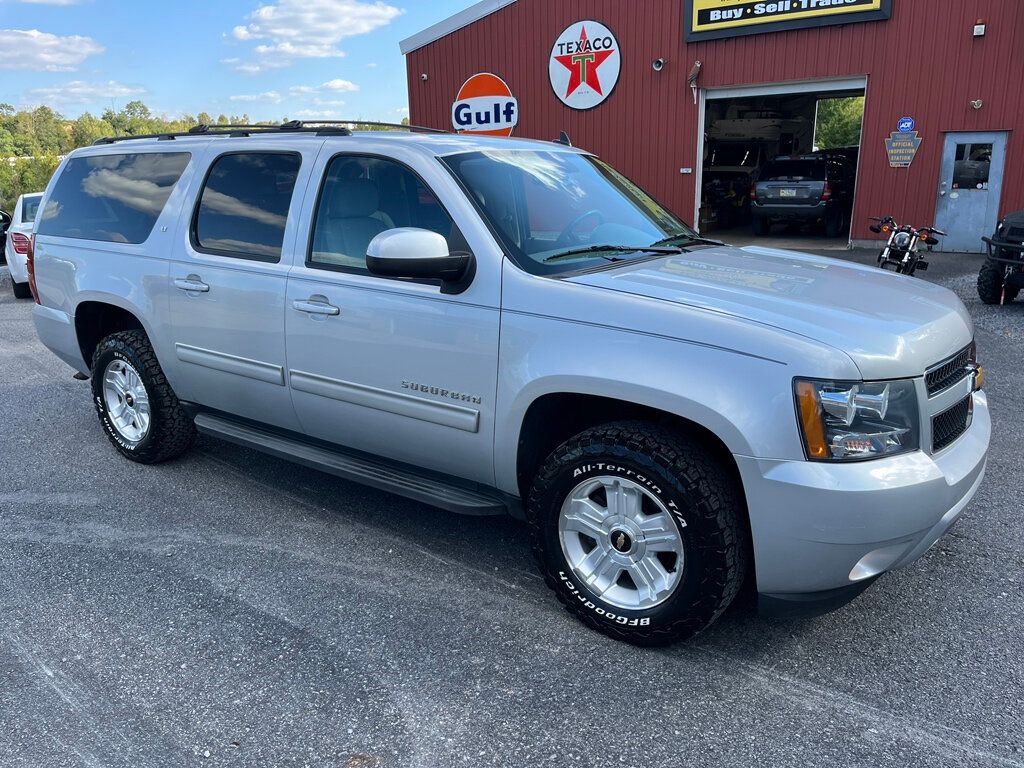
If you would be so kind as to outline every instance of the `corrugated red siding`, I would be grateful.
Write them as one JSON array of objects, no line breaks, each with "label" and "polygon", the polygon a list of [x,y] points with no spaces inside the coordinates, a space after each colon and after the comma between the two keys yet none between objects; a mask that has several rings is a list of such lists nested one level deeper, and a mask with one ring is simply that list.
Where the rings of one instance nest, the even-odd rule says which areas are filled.
[{"label": "corrugated red siding", "polygon": [[[703,62],[702,88],[867,75],[869,80],[853,238],[868,238],[865,217],[890,213],[900,219],[923,224],[933,220],[945,131],[1010,130],[1011,134],[1001,210],[1024,209],[1024,136],[1024,11],[1024,2],[1013,0],[895,0],[892,20],[684,44],[682,0],[522,0],[407,56],[412,123],[449,128],[451,103],[467,76],[488,70],[506,79],[521,104],[517,136],[552,139],[565,129],[576,144],[602,156],[688,220],[693,218],[696,176],[680,175],[680,168],[698,165],[698,110],[685,79],[695,59]],[[555,37],[571,23],[589,18],[603,22],[616,33],[622,48],[622,74],[616,90],[602,106],[587,112],[570,111],[553,94],[548,78],[548,59]],[[903,115],[915,116],[924,142],[911,169],[890,169],[883,142]],[[973,23],[980,17],[988,22],[987,37],[972,38]],[[663,72],[655,74],[650,63],[662,56],[670,62]],[[975,111],[968,102],[982,98],[985,108]]]}]

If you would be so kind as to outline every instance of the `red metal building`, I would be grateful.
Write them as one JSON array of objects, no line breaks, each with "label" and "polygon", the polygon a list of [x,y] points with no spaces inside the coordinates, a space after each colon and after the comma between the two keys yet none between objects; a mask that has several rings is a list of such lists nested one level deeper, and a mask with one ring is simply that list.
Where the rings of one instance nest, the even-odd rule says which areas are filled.
[{"label": "red metal building", "polygon": [[[554,140],[564,129],[575,144],[599,154],[689,221],[698,219],[710,113],[727,116],[729,104],[778,104],[795,95],[865,95],[865,108],[850,239],[871,239],[866,217],[890,214],[917,225],[936,223],[951,229],[951,242],[972,244],[990,232],[999,214],[1024,207],[1024,55],[1024,2],[1017,0],[822,0],[587,0],[487,0],[405,41],[412,123],[452,128],[452,105],[463,83],[475,73],[493,72],[505,81],[518,101],[517,136]],[[565,104],[549,73],[560,35],[581,20],[611,29],[620,61],[618,79],[597,106],[579,110]],[[910,167],[894,167],[884,141],[901,128],[915,130],[922,141]],[[604,66],[590,57],[582,66]]]}]

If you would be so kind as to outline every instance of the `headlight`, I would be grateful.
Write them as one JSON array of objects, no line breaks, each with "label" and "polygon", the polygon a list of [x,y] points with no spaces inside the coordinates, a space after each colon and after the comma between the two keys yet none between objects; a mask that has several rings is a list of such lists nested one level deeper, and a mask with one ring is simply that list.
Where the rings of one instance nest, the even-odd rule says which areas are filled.
[{"label": "headlight", "polygon": [[835,382],[796,379],[794,384],[798,414],[808,459],[818,461],[851,461],[877,458],[916,450],[919,446],[919,414],[914,382],[909,380],[882,382]]},{"label": "headlight", "polygon": [[911,237],[910,233],[904,232],[899,232],[894,237],[894,245],[899,248],[905,248],[909,247],[911,241]]}]

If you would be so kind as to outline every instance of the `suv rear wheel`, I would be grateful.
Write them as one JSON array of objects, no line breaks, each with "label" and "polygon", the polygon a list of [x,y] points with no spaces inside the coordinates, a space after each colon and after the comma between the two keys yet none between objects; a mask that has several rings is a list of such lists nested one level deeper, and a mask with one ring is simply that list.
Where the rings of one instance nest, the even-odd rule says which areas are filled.
[{"label": "suv rear wheel", "polygon": [[622,422],[589,429],[564,443],[549,456],[532,485],[527,512],[534,553],[547,582],[567,609],[589,626],[615,638],[642,645],[664,644],[692,637],[715,621],[734,599],[745,579],[748,555],[742,503],[733,482],[705,448],[663,429],[643,422]]},{"label": "suv rear wheel", "polygon": [[147,464],[159,463],[180,455],[191,447],[196,435],[193,421],[184,411],[164,375],[145,333],[139,329],[115,333],[103,339],[96,348],[92,361],[91,376],[94,403],[105,432],[117,450],[132,461]]}]

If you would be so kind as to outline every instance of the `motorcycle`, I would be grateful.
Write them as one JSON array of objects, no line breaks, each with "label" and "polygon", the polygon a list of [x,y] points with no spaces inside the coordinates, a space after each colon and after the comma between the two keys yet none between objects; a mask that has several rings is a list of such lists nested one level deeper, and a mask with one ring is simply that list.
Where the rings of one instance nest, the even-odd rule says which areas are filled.
[{"label": "motorcycle", "polygon": [[883,218],[872,217],[873,224],[869,228],[874,234],[888,234],[888,241],[878,257],[878,264],[880,268],[912,276],[917,270],[926,271],[929,265],[918,253],[918,247],[922,242],[929,247],[939,244],[938,236],[946,236],[946,233],[933,227],[925,227],[917,229],[909,225],[900,225],[890,216]]}]

